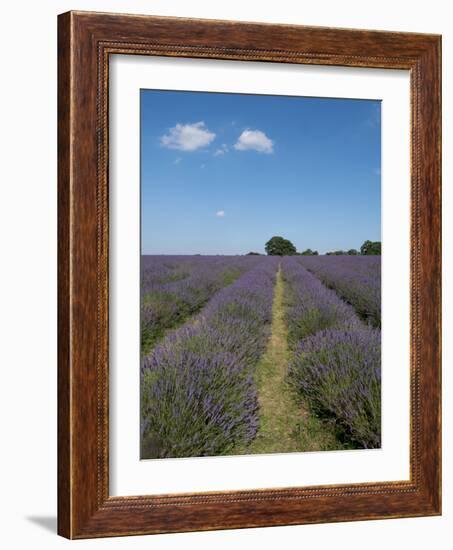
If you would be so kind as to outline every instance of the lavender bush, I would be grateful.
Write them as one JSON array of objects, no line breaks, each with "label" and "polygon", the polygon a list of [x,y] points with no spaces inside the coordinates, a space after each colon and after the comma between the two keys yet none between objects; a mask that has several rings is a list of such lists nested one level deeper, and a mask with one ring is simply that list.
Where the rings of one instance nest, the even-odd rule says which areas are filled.
[{"label": "lavender bush", "polygon": [[381,256],[308,256],[299,259],[303,266],[316,275],[324,284],[333,289],[343,298],[352,305],[363,319],[370,322],[376,327],[381,327]]},{"label": "lavender bush", "polygon": [[290,376],[298,388],[309,400],[314,410],[335,418],[338,426],[347,438],[364,448],[379,448],[381,444],[381,331],[368,327],[353,330],[324,330],[301,341],[296,348],[290,368]]},{"label": "lavender bush", "polygon": [[222,288],[230,284],[242,274],[256,265],[257,259],[246,257],[224,257],[142,256],[142,293],[141,316],[141,340],[142,354],[148,353],[157,340],[163,336],[165,330],[179,325],[187,318],[200,310],[214,294]]},{"label": "lavender bush", "polygon": [[150,458],[220,455],[230,452],[236,444],[245,444],[255,437],[258,426],[258,406],[256,389],[253,377],[253,367],[263,352],[269,335],[275,277],[278,262],[273,259],[260,259],[257,265],[229,286],[218,292],[201,312],[186,325],[166,336],[143,361],[142,376],[142,457]]},{"label": "lavender bush", "polygon": [[287,285],[287,318],[290,346],[292,353],[289,370],[289,379],[306,398],[315,412],[334,419],[343,436],[358,446],[366,448],[380,447],[381,365],[380,330],[364,324],[357,316],[353,308],[341,300],[334,291],[327,288],[302,266],[299,259],[285,258],[282,264],[283,272]]},{"label": "lavender bush", "polygon": [[291,346],[303,338],[326,328],[347,327],[351,329],[361,324],[353,308],[341,300],[334,291],[328,289],[312,274],[302,267],[298,259],[291,257],[286,257],[282,264],[283,276],[286,283],[287,318],[289,341]]}]

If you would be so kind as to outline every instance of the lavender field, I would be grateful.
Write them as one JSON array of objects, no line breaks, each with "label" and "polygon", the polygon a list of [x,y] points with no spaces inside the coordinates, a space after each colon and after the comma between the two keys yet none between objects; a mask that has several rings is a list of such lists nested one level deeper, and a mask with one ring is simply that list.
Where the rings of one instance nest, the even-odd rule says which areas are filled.
[{"label": "lavender field", "polygon": [[380,256],[142,256],[141,293],[141,458],[190,457],[321,450],[379,448],[381,443]]}]

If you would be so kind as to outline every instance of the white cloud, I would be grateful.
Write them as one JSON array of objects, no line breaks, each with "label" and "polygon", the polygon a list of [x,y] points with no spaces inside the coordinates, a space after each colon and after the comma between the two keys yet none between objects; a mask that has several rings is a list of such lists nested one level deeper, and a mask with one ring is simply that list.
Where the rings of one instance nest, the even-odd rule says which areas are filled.
[{"label": "white cloud", "polygon": [[225,216],[225,212],[222,210],[218,211],[216,213],[217,218],[218,217],[223,217]]},{"label": "white cloud", "polygon": [[214,156],[222,156],[226,154],[229,150],[228,146],[225,144],[221,144],[223,145],[214,152]]},{"label": "white cloud", "polygon": [[168,133],[161,136],[160,141],[164,147],[183,151],[194,151],[207,146],[215,139],[216,135],[215,133],[209,131],[204,122],[200,121],[192,124],[177,124],[172,128],[169,129]]},{"label": "white cloud", "polygon": [[245,129],[239,137],[234,147],[237,150],[254,150],[260,152],[269,154],[273,152],[273,141],[267,137],[265,133],[259,130],[253,130]]}]

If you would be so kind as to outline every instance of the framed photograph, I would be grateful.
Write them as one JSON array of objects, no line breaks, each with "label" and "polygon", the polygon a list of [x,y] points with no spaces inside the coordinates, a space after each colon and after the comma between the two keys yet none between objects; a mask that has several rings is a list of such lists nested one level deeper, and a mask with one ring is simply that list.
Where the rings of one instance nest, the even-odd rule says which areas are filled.
[{"label": "framed photograph", "polygon": [[441,224],[441,38],[434,35],[81,12],[59,15],[58,196],[59,211],[58,532],[67,539],[436,515],[441,514],[441,382],[440,378]]}]

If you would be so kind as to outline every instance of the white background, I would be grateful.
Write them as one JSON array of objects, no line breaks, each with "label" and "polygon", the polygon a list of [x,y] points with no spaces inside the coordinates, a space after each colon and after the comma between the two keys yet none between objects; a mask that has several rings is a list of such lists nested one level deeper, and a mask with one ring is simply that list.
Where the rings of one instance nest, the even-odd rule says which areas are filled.
[{"label": "white background", "polygon": [[[114,55],[110,69],[110,189],[110,372],[110,495],[129,495],[315,485],[409,479],[409,326],[409,263],[410,199],[409,183],[410,119],[409,72],[375,69],[302,66],[284,64],[164,58]],[[139,159],[140,113],[140,89],[177,89],[253,93],[380,99],[382,116],[382,232],[384,244],[382,267],[382,447],[378,450],[192,458],[181,460],[139,460],[139,349],[140,329],[138,316],[140,295],[140,163]]]},{"label": "white background", "polygon": [[450,98],[453,94],[453,19],[448,10],[450,2],[437,0],[404,2],[389,0],[371,3],[321,0],[307,3],[284,0],[270,4],[230,0],[223,3],[197,0],[121,1],[43,1],[39,2],[10,2],[2,6],[2,71],[0,118],[2,160],[0,164],[0,210],[2,261],[0,293],[2,382],[0,387],[1,448],[0,491],[1,543],[7,549],[30,547],[52,549],[72,544],[85,548],[99,547],[132,548],[217,548],[284,547],[370,549],[394,548],[403,545],[415,549],[452,547],[446,536],[453,529],[452,495],[453,483],[451,443],[451,425],[453,410],[453,387],[451,370],[444,369],[444,405],[444,517],[290,527],[73,542],[55,536],[56,494],[56,159],[56,14],[71,9],[76,9],[248,20],[315,25],[443,33],[444,99],[444,289],[444,365],[452,364],[451,328],[452,234],[453,201],[451,185],[453,164],[445,153],[450,150],[453,121]]}]

